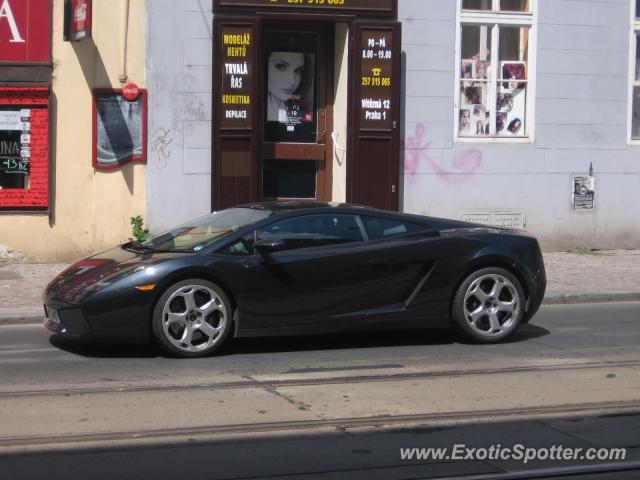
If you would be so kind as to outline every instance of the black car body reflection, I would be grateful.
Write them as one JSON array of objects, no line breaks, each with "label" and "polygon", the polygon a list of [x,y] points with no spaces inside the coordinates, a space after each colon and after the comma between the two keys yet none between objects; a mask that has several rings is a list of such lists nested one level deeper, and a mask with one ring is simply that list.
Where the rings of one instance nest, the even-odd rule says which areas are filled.
[{"label": "black car body reflection", "polygon": [[546,283],[544,265],[537,240],[524,232],[449,220],[375,210],[351,205],[310,202],[263,202],[218,212],[181,226],[141,244],[132,242],[77,263],[55,278],[45,290],[45,325],[53,332],[70,337],[116,341],[145,342],[154,339],[170,353],[182,356],[201,356],[215,351],[227,337],[317,333],[369,328],[428,328],[452,326],[471,340],[488,343],[503,340],[534,315],[543,299]]}]

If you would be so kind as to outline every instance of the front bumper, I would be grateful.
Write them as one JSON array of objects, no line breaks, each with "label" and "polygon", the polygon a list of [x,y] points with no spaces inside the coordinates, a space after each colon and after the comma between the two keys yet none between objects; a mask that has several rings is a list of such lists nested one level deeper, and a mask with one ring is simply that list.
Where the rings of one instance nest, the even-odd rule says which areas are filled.
[{"label": "front bumper", "polygon": [[44,326],[53,333],[70,338],[95,341],[138,343],[147,343],[150,339],[150,316],[153,304],[153,292],[123,291],[97,294],[79,303],[64,302],[57,298],[50,296],[44,298],[45,311]]},{"label": "front bumper", "polygon": [[45,310],[44,325],[48,330],[56,334],[70,337],[81,338],[90,334],[90,328],[80,308],[68,308],[60,310],[46,305],[44,307]]}]

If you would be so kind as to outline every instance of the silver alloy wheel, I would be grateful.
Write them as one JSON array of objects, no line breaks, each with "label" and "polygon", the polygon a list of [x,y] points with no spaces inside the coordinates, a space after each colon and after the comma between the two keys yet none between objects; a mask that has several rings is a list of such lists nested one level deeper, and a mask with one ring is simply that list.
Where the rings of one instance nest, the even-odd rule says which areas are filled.
[{"label": "silver alloy wheel", "polygon": [[223,339],[223,334],[228,317],[224,303],[217,293],[207,286],[195,284],[180,287],[166,299],[162,314],[162,328],[167,340],[182,351],[195,353],[208,350]]},{"label": "silver alloy wheel", "polygon": [[480,335],[492,337],[501,336],[513,326],[514,320],[518,317],[521,306],[518,290],[510,280],[500,274],[488,274],[480,277],[470,284],[465,294],[463,308],[465,317],[472,329]]}]

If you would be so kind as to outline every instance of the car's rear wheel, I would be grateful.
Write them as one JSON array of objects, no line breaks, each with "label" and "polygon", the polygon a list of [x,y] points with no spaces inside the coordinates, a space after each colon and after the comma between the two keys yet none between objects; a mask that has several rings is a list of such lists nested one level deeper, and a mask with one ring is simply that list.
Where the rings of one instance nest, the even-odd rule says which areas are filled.
[{"label": "car's rear wheel", "polygon": [[232,307],[226,294],[218,285],[203,279],[188,279],[174,284],[165,291],[157,303],[153,313],[152,324],[153,332],[158,344],[166,351],[172,355],[184,357],[199,357],[208,355],[219,349],[224,342],[230,331],[232,320]]},{"label": "car's rear wheel", "polygon": [[524,315],[524,308],[525,294],[519,281],[513,274],[502,268],[491,267],[478,270],[469,275],[460,285],[454,296],[452,307],[452,322],[457,331],[470,340],[481,343],[493,343],[501,341],[513,334],[521,323]]}]

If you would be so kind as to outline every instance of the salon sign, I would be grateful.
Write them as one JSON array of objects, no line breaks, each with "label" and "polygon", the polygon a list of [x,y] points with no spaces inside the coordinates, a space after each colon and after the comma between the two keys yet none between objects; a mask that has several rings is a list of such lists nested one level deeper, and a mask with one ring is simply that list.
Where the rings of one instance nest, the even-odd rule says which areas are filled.
[{"label": "salon sign", "polygon": [[0,62],[23,63],[48,63],[50,59],[51,25],[51,0],[0,0]]},{"label": "salon sign", "polygon": [[253,31],[251,27],[234,26],[222,28],[221,77],[222,85],[220,102],[221,106],[221,125],[223,129],[246,128],[251,128],[254,108],[254,96],[252,88],[252,68],[254,44]]}]

